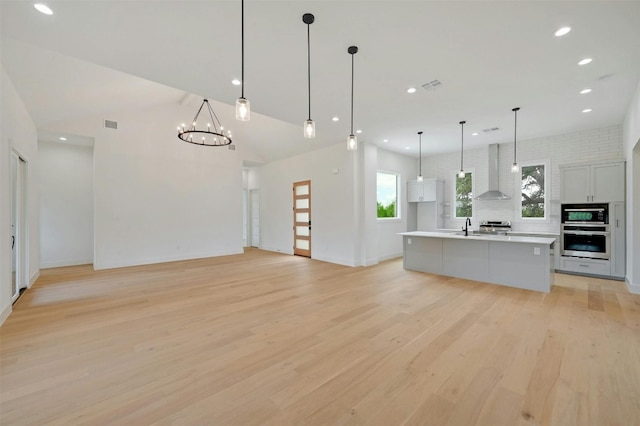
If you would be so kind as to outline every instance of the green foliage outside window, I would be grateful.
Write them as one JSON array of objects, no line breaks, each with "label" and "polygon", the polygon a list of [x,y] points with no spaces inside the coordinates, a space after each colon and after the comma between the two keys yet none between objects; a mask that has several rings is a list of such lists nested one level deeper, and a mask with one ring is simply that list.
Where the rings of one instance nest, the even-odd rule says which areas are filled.
[{"label": "green foliage outside window", "polygon": [[461,178],[456,175],[455,182],[456,187],[455,200],[455,217],[460,218],[473,217],[473,204],[472,181],[472,173],[467,172],[464,178]]},{"label": "green foliage outside window", "polygon": [[388,218],[388,217],[392,218],[396,217],[396,204],[395,199],[393,202],[387,205],[383,205],[379,202],[377,202],[377,217],[380,218]]},{"label": "green foliage outside window", "polygon": [[525,166],[521,167],[521,178],[522,190],[521,203],[522,207],[521,212],[523,218],[545,218],[545,166],[541,164],[539,165]]}]

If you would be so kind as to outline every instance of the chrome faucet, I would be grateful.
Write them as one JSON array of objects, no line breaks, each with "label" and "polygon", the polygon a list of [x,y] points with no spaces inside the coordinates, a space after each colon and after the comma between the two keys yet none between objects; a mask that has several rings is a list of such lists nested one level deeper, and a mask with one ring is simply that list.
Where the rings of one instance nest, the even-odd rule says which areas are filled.
[{"label": "chrome faucet", "polygon": [[465,225],[462,228],[462,230],[466,233],[463,235],[468,236],[468,228],[471,224],[471,222],[470,218],[467,217],[465,221]]}]

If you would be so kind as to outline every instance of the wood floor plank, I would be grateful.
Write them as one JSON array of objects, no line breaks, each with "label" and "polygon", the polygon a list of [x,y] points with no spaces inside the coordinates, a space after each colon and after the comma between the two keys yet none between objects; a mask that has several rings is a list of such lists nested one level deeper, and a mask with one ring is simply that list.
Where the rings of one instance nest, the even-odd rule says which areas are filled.
[{"label": "wood floor plank", "polygon": [[558,274],[551,292],[547,294],[404,270],[400,258],[364,268],[353,268],[249,248],[243,255],[98,271],[87,265],[42,270],[39,280],[15,303],[13,312],[0,329],[0,425],[136,424],[177,425],[206,424],[235,425],[492,425],[640,425],[640,296],[629,294],[622,282]]}]

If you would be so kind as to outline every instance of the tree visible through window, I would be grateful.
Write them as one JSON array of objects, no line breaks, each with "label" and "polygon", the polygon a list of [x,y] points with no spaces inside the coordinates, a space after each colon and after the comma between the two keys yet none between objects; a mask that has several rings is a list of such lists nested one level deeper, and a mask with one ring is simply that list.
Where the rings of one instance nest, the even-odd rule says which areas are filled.
[{"label": "tree visible through window", "polygon": [[521,218],[545,218],[545,164],[536,164],[538,165],[521,166]]},{"label": "tree visible through window", "polygon": [[399,217],[397,208],[398,192],[398,175],[393,173],[383,172],[378,171],[377,174],[377,218],[394,218]]},{"label": "tree visible through window", "polygon": [[466,172],[464,178],[460,178],[456,173],[455,182],[455,217],[460,218],[473,217],[473,187],[472,172]]}]

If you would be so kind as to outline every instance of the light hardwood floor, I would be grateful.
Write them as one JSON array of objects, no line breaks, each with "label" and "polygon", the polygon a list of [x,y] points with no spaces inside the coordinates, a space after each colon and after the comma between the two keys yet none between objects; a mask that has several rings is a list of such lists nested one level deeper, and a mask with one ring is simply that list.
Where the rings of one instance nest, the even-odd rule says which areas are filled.
[{"label": "light hardwood floor", "polygon": [[551,294],[545,294],[403,270],[401,258],[365,268],[350,268],[307,259],[250,249],[243,255],[101,271],[85,266],[44,270],[33,288],[24,294],[1,329],[0,423],[4,425],[301,425],[640,425],[640,296],[629,294],[622,282],[558,274]]}]

